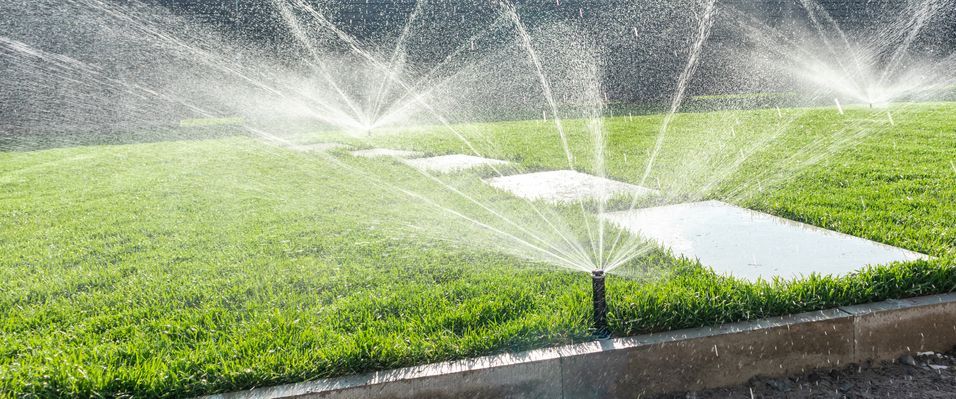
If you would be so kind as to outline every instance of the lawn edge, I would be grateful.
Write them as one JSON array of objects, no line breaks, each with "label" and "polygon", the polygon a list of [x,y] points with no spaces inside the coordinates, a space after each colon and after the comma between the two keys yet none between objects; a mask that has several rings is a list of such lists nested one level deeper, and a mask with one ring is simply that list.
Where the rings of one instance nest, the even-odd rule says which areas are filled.
[{"label": "lawn edge", "polygon": [[392,370],[207,396],[207,399],[283,398],[448,398],[469,397],[590,398],[631,398],[645,395],[713,388],[741,384],[758,375],[772,377],[804,372],[815,369],[838,368],[851,363],[892,360],[905,353],[951,350],[956,344],[956,293],[899,299],[716,326],[649,334],[409,367]]}]

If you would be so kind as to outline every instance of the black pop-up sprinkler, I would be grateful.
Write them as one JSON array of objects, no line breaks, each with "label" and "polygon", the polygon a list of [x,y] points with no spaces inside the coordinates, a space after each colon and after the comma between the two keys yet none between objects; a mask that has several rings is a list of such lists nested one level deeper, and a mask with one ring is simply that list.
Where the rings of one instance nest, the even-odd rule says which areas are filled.
[{"label": "black pop-up sprinkler", "polygon": [[607,309],[605,291],[605,274],[603,270],[595,270],[591,272],[592,277],[594,322],[595,337],[599,339],[605,339],[610,338],[610,331],[607,324]]}]

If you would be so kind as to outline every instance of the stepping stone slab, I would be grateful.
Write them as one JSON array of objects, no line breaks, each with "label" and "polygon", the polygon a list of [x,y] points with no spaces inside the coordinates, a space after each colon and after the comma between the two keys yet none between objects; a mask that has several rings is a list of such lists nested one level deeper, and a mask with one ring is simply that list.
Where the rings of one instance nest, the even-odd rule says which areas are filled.
[{"label": "stepping stone slab", "polygon": [[467,155],[446,155],[442,156],[411,159],[404,162],[416,168],[431,172],[442,173],[448,173],[475,168],[483,166],[498,165],[505,165],[509,162],[499,160]]},{"label": "stepping stone slab", "polygon": [[638,196],[644,196],[656,194],[656,190],[646,188],[570,170],[560,170],[516,175],[487,179],[486,182],[495,188],[509,192],[514,195],[523,198],[533,200],[542,200],[557,203],[567,203],[589,199],[604,200],[618,194],[630,194]]},{"label": "stepping stone slab", "polygon": [[398,158],[413,158],[422,156],[422,153],[411,151],[380,148],[376,148],[372,149],[360,150],[350,152],[353,156],[369,158],[385,157]]},{"label": "stepping stone slab", "polygon": [[776,275],[788,279],[818,273],[824,275],[842,275],[858,270],[867,265],[878,265],[898,261],[926,259],[925,255],[864,239],[742,208],[718,201],[708,201],[618,212],[602,215],[606,220],[673,250],[675,254],[698,259],[703,265],[712,267],[716,272],[752,281],[762,278],[769,280]]}]

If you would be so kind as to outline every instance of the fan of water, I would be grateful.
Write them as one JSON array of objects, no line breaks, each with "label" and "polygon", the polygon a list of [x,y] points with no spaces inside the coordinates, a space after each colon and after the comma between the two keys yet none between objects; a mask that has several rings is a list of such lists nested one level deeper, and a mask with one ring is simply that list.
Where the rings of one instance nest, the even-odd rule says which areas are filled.
[{"label": "fan of water", "polygon": [[[3,80],[0,102],[5,131],[20,136],[49,136],[56,141],[59,133],[150,130],[191,118],[241,117],[245,131],[276,150],[307,148],[317,137],[369,148],[390,142],[424,151],[415,141],[438,142],[452,154],[499,159],[508,163],[487,163],[480,175],[448,174],[421,161],[401,178],[340,152],[316,152],[326,163],[353,173],[357,180],[405,196],[431,209],[442,221],[409,222],[416,234],[487,248],[574,270],[614,272],[656,246],[609,225],[601,216],[608,211],[718,196],[731,201],[746,198],[849,145],[872,130],[856,125],[776,159],[776,168],[725,187],[749,159],[774,145],[800,116],[802,111],[777,112],[772,131],[755,138],[737,139],[735,129],[755,117],[728,113],[707,114],[702,125],[681,125],[681,111],[689,94],[724,94],[744,76],[761,76],[774,84],[755,83],[754,91],[781,89],[788,82],[799,88],[816,87],[805,99],[835,97],[868,104],[932,97],[953,84],[953,55],[915,57],[911,51],[952,3],[940,0],[908,1],[893,21],[879,24],[870,41],[854,41],[819,4],[806,0],[799,3],[808,37],[804,41],[734,5],[709,0],[592,6],[514,4],[506,0],[462,4],[436,1],[398,2],[391,21],[362,30],[351,22],[346,3],[285,0],[236,4],[254,8],[257,18],[251,25],[219,26],[145,3],[98,0],[40,0],[0,6],[0,64]],[[585,201],[550,201],[534,196],[510,196],[490,186],[507,187],[516,175],[550,168],[594,184]],[[611,147],[608,120],[618,102],[638,103],[665,113],[653,131],[626,131],[623,135],[646,137],[644,148]],[[642,164],[635,176],[609,170],[607,159],[629,159]],[[670,130],[696,130],[697,142],[671,141]],[[529,146],[552,158],[520,159],[518,146]],[[533,120],[525,124],[479,122]],[[622,190],[617,179],[636,183]]]},{"label": "fan of water", "polygon": [[[810,0],[801,0],[798,18],[789,21],[785,29],[768,27],[764,21],[739,14],[736,21],[753,47],[753,56],[748,60],[762,66],[763,71],[772,71],[793,80],[797,90],[824,93],[838,103],[855,103],[870,106],[886,106],[893,102],[937,98],[955,84],[953,71],[956,66],[956,56],[948,48],[949,39],[939,34],[939,28],[952,24],[953,2],[945,0],[900,1],[872,8],[877,15],[860,15],[856,21],[837,21],[823,5]],[[866,20],[867,26],[845,28],[844,25]]]}]

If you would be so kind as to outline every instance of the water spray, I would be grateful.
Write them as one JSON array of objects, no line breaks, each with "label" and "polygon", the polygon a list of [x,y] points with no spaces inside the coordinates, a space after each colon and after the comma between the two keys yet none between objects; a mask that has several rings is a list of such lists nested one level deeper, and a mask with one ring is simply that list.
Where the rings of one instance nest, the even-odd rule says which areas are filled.
[{"label": "water spray", "polygon": [[604,270],[598,269],[591,272],[593,292],[594,328],[594,334],[597,339],[605,339],[610,338],[610,331],[607,322],[607,311],[605,289],[605,274]]}]

